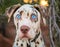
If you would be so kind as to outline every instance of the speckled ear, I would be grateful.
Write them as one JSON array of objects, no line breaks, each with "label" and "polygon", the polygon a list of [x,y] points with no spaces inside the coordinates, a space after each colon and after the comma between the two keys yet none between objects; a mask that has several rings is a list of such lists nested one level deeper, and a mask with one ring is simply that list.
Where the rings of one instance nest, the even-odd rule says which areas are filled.
[{"label": "speckled ear", "polygon": [[8,22],[9,22],[11,18],[14,13],[21,5],[19,4],[15,4],[17,5],[14,5],[6,9],[5,14],[8,18]]},{"label": "speckled ear", "polygon": [[48,12],[47,8],[44,8],[40,7],[41,19],[40,25],[41,27],[42,35],[44,39],[46,47],[50,47],[50,40],[49,35],[49,31],[48,18],[48,14],[47,10]]},{"label": "speckled ear", "polygon": [[[48,19],[47,21],[48,16],[48,12],[47,8],[43,8],[43,7],[39,5],[35,5],[34,8],[36,8],[40,13],[40,19],[41,17],[40,24],[40,30],[41,28],[43,38],[45,42],[46,47],[50,47],[50,43],[49,34],[49,28],[47,23]],[[46,15],[46,13],[47,13],[47,14]]]}]

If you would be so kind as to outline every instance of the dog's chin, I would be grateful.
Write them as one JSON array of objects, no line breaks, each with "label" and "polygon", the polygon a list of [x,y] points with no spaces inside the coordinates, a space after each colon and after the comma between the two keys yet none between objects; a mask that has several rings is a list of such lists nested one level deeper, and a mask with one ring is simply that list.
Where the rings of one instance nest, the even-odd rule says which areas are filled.
[{"label": "dog's chin", "polygon": [[26,35],[24,35],[20,38],[24,39],[22,38],[30,39],[30,37]]},{"label": "dog's chin", "polygon": [[26,34],[26,35],[23,34],[18,37],[21,39],[32,39],[35,38],[30,35]]},{"label": "dog's chin", "polygon": [[21,36],[20,39],[32,39],[32,37],[28,36]]}]

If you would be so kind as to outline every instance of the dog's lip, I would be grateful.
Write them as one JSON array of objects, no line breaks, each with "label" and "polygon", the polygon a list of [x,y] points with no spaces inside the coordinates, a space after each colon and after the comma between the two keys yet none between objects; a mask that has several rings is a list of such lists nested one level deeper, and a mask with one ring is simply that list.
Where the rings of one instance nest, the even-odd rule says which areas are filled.
[{"label": "dog's lip", "polygon": [[27,35],[23,35],[22,38],[28,38],[28,36]]},{"label": "dog's lip", "polygon": [[29,35],[28,37],[25,33],[21,38],[29,38]]},{"label": "dog's lip", "polygon": [[23,36],[22,38],[29,38],[27,36]]}]

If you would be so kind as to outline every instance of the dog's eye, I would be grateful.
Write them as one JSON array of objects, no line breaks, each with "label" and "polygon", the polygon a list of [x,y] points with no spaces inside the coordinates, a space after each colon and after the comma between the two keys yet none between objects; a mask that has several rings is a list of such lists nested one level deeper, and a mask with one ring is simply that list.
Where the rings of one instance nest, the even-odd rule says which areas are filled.
[{"label": "dog's eye", "polygon": [[32,19],[36,19],[37,17],[37,16],[33,14],[31,15]]},{"label": "dog's eye", "polygon": [[21,17],[20,13],[19,15],[18,13],[16,16],[17,19],[20,19]]},{"label": "dog's eye", "polygon": [[34,22],[35,21],[36,22],[38,18],[37,15],[33,14],[32,14],[30,18],[32,22],[33,21]]}]

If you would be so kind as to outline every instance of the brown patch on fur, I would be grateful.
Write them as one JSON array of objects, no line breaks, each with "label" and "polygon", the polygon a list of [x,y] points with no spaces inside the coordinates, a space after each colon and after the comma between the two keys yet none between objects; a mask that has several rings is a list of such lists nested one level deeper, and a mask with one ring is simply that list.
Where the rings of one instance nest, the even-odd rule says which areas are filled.
[{"label": "brown patch on fur", "polygon": [[15,7],[11,7],[8,12],[10,15],[10,13],[14,8]]},{"label": "brown patch on fur", "polygon": [[17,43],[19,40],[20,39],[17,39]]},{"label": "brown patch on fur", "polygon": [[[50,47],[50,42],[49,33],[49,29],[48,24],[45,25],[43,21],[43,16],[46,20],[47,18],[46,22],[48,19],[48,10],[46,15],[46,11],[44,13],[43,11],[44,9],[42,7],[41,9],[41,5],[40,8],[41,20],[40,25],[42,26],[40,26],[42,31],[42,35],[45,42],[44,42],[46,46],[46,47]],[[45,9],[45,11],[46,10],[48,9]]]},{"label": "brown patch on fur", "polygon": [[49,34],[49,30],[48,25],[44,25],[43,21],[41,21],[40,26],[41,24],[42,35],[45,42],[46,47],[50,47],[50,41]]},{"label": "brown patch on fur", "polygon": [[12,40],[16,39],[15,38],[16,32],[15,26],[13,22],[14,21],[9,21],[11,22],[7,23],[6,28],[6,33],[5,31],[6,36]]},{"label": "brown patch on fur", "polygon": [[20,6],[20,4],[16,4],[18,5],[14,5],[6,9],[5,14],[8,18],[8,22],[9,22],[11,17],[12,17],[14,13]]},{"label": "brown patch on fur", "polygon": [[0,47],[12,47],[13,42],[8,38],[4,37],[1,33],[0,36]]},{"label": "brown patch on fur", "polygon": [[43,40],[41,36],[40,38],[41,42]]},{"label": "brown patch on fur", "polygon": [[37,44],[39,44],[38,40],[36,43]]},{"label": "brown patch on fur", "polygon": [[15,27],[13,21],[8,22],[10,23],[6,23],[5,30],[5,35],[4,37],[2,33],[0,36],[0,47],[12,47],[13,45],[14,39],[15,41],[15,34],[16,34],[15,30],[16,32]]},{"label": "brown patch on fur", "polygon": [[37,47],[37,45],[34,46]]},{"label": "brown patch on fur", "polygon": [[27,16],[29,16],[29,13],[27,13]]},{"label": "brown patch on fur", "polygon": [[21,11],[20,13],[22,16],[23,11]]},{"label": "brown patch on fur", "polygon": [[23,46],[23,44],[20,45]]}]

